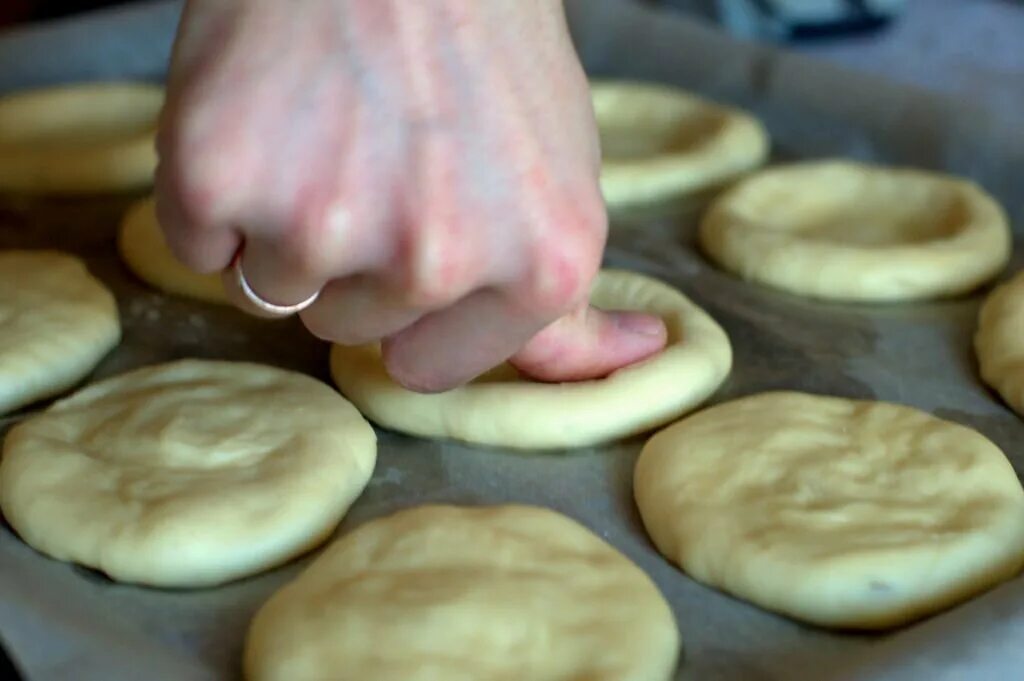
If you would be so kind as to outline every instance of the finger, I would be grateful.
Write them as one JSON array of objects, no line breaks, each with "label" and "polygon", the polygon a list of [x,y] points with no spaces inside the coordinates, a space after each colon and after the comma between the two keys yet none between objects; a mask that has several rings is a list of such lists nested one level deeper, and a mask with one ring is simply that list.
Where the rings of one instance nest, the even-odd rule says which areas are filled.
[{"label": "finger", "polygon": [[537,380],[552,382],[579,381],[604,377],[618,369],[644,359],[662,350],[667,342],[667,332],[664,322],[658,317],[638,312],[622,311],[606,312],[583,304],[574,312],[559,319],[537,334],[511,358],[510,362],[526,375]]},{"label": "finger", "polygon": [[487,288],[476,291],[449,307],[428,314],[397,334],[386,339],[382,345],[384,362],[391,377],[405,387],[420,392],[438,392],[452,388],[468,381],[506,360],[545,325],[534,313],[496,289]]},{"label": "finger", "polygon": [[[321,289],[328,281],[328,275],[323,271],[288,255],[287,250],[273,241],[256,237],[247,236],[239,255],[239,265],[250,288],[260,299],[275,305],[286,306],[296,304],[307,299]],[[240,294],[244,298],[248,298],[240,291],[238,278],[227,271],[226,278],[231,280],[230,284],[232,301]]]},{"label": "finger", "polygon": [[345,345],[355,345],[387,337],[411,325],[427,311],[407,303],[393,289],[373,278],[356,275],[345,279],[332,281],[322,290],[317,302],[299,315],[310,331],[322,339]]},{"label": "finger", "polygon": [[238,232],[233,229],[198,223],[195,218],[188,220],[181,199],[166,174],[159,171],[155,194],[156,215],[168,247],[177,259],[190,268],[202,273],[210,273],[224,270],[229,265],[241,242]]}]

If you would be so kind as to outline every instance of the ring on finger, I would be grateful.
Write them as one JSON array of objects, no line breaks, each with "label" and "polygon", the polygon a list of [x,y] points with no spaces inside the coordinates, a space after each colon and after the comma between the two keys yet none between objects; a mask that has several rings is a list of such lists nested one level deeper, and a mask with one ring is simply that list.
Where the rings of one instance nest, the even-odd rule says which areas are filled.
[{"label": "ring on finger", "polygon": [[235,281],[247,300],[262,311],[277,316],[287,316],[298,313],[312,305],[319,298],[320,290],[316,291],[306,299],[298,303],[289,305],[279,305],[266,300],[254,291],[246,278],[242,268],[241,248],[233,260],[232,265]]}]

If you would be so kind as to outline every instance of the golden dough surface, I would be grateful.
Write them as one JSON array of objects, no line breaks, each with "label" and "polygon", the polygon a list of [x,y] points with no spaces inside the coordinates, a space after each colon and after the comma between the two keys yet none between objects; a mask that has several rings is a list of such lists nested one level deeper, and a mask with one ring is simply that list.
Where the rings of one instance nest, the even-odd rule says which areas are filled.
[{"label": "golden dough surface", "polygon": [[1018,273],[1012,279],[996,288],[986,299],[982,306],[975,341],[975,347],[983,379],[1000,393],[1006,402],[1019,414],[1024,415],[1024,273]]},{"label": "golden dough surface", "polygon": [[331,358],[332,375],[342,392],[371,420],[398,431],[426,437],[449,438],[474,443],[525,449],[549,449],[586,446],[611,441],[650,430],[700,405],[719,387],[730,371],[733,353],[726,333],[709,315],[674,288],[646,276],[621,270],[601,270],[593,286],[590,303],[602,309],[642,311],[658,315],[666,322],[669,343],[659,354],[595,380],[556,384],[524,380],[506,363],[464,386],[440,394],[417,394],[398,385],[387,375],[377,343],[353,347],[333,346]]},{"label": "golden dough surface", "polygon": [[966,180],[924,171],[889,168],[845,161],[817,161],[774,167],[753,174],[716,198],[700,224],[699,241],[705,253],[721,267],[747,280],[799,295],[835,300],[877,302],[925,299],[968,293],[997,275],[1006,266],[1012,246],[1008,221],[1002,208],[978,186]]},{"label": "golden dough surface", "polygon": [[746,112],[709,101],[678,88],[659,84],[627,81],[594,81],[591,85],[592,99],[599,130],[602,153],[601,187],[606,202],[612,209],[679,198],[721,185],[762,164],[768,155],[768,136],[761,124]]},{"label": "golden dough surface", "polygon": [[301,575],[270,598],[253,619],[246,641],[244,667],[248,681],[319,681],[323,679],[371,679],[381,681],[666,681],[674,675],[680,638],[670,608],[649,578],[623,555],[573,520],[545,508],[521,506],[476,507],[420,506],[369,522],[329,546]]},{"label": "golden dough surface", "polygon": [[1024,563],[1024,490],[1008,459],[993,443],[975,431],[902,405],[787,392],[759,394],[714,406],[662,430],[647,442],[635,466],[634,492],[644,525],[659,551],[695,579],[766,608],[826,627],[874,629],[899,625],[944,609],[1016,574]]},{"label": "golden dough surface", "polygon": [[164,90],[156,85],[132,82],[103,82],[65,85],[13,93],[0,97],[0,191],[31,194],[89,194],[137,189],[151,184],[157,160],[154,144],[158,117],[163,104]]},{"label": "golden dough surface", "polygon": [[201,274],[193,271],[177,260],[167,245],[157,219],[153,198],[149,197],[133,204],[124,215],[118,235],[118,249],[123,261],[140,279],[166,292],[208,302],[225,304],[229,303],[220,274]]},{"label": "golden dough surface", "polygon": [[0,506],[9,523],[28,544],[54,558],[78,563],[103,571],[115,580],[167,587],[193,587],[215,585],[276,566],[324,541],[368,483],[376,459],[374,431],[351,405],[327,385],[305,375],[257,364],[198,360],[184,360],[140,369],[91,385],[12,429],[5,439],[0,471]]},{"label": "golden dough surface", "polygon": [[0,414],[64,391],[86,376],[119,341],[121,336],[120,320],[116,301],[105,285],[91,275],[78,257],[55,251],[12,251],[0,251],[0,336]]}]

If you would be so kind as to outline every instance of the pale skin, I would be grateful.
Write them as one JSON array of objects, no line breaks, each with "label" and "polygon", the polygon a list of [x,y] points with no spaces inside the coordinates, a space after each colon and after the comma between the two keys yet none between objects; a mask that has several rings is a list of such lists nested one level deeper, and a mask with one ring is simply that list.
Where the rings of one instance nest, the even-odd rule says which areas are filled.
[{"label": "pale skin", "polygon": [[[555,0],[298,0],[189,0],[179,30],[161,128],[156,193],[159,216],[173,251],[188,265],[203,272],[225,271],[239,251],[246,278],[263,299],[285,306],[321,290],[317,303],[300,313],[303,322],[316,335],[345,345],[381,340],[386,367],[396,381],[416,391],[452,389],[507,359],[525,374],[538,380],[565,381],[600,377],[661,350],[667,336],[661,319],[637,313],[599,311],[586,305],[588,288],[600,265],[608,224],[598,185],[600,153],[586,79],[572,47],[560,3]],[[252,311],[230,277],[224,276],[235,303]]]}]

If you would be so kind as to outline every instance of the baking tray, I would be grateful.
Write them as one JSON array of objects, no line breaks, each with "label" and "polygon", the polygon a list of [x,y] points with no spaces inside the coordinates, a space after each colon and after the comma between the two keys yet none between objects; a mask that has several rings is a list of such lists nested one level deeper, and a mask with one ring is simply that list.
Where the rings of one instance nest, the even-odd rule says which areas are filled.
[{"label": "baking tray", "polygon": [[[877,635],[828,632],[775,615],[695,583],[659,556],[646,538],[631,497],[631,472],[643,438],[605,447],[541,454],[526,454],[409,437],[379,429],[379,458],[372,482],[341,525],[340,533],[395,509],[427,502],[482,503],[519,502],[545,505],[578,519],[643,567],[671,603],[682,634],[683,649],[677,680],[754,681],[785,679],[1024,679],[1024,579],[1017,578],[968,603],[910,627]],[[606,263],[644,272],[677,286],[715,317],[728,332],[735,350],[735,370],[712,402],[779,388],[903,402],[978,429],[1005,449],[1020,476],[1024,468],[1024,424],[979,382],[970,343],[981,294],[949,302],[876,306],[817,303],[747,285],[713,268],[695,251],[693,235],[701,200],[614,216]],[[665,81],[752,109],[770,127],[778,160],[836,155],[941,169],[974,177],[997,196],[1020,226],[1024,207],[1018,179],[1024,167],[1024,136],[1014,121],[763,48],[733,42],[708,29],[615,0],[568,2],[576,42],[592,75]],[[236,679],[247,622],[267,596],[298,573],[310,556],[272,572],[219,588],[194,591],[157,590],[117,584],[92,571],[46,559],[20,542],[6,525],[0,529],[0,635],[31,680]],[[0,248],[59,248],[80,254],[118,297],[124,328],[124,342],[97,369],[90,381],[151,363],[185,357],[255,360],[327,378],[327,346],[306,333],[296,321],[254,320],[230,309],[163,295],[138,282],[117,259],[113,239],[120,214],[133,196],[98,199],[0,201]],[[76,53],[75,76],[114,76],[100,57],[93,66]],[[152,3],[153,10],[166,12],[169,3]],[[1019,245],[1012,270],[1022,265]]]}]

